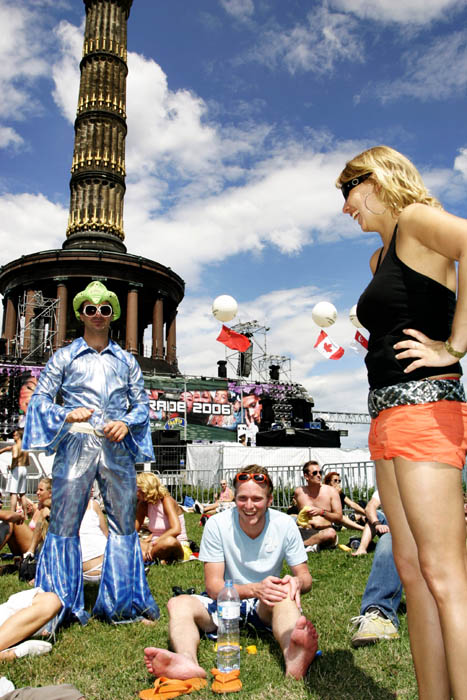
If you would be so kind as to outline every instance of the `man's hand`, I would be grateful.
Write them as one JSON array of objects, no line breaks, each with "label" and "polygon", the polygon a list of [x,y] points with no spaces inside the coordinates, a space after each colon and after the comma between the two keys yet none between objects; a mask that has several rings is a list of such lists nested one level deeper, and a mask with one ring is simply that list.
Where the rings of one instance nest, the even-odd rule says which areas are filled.
[{"label": "man's hand", "polygon": [[[274,607],[278,603],[287,598],[289,590],[288,583],[284,585],[284,580],[274,576],[269,576],[262,581],[256,584],[257,588],[255,595],[262,603],[270,607]],[[289,576],[285,579],[293,578]]]},{"label": "man's hand", "polygon": [[128,426],[124,422],[116,420],[118,421],[109,421],[103,428],[103,432],[106,438],[113,442],[121,442],[129,432]]},{"label": "man's hand", "polygon": [[72,410],[71,412],[67,414],[65,421],[69,423],[84,422],[88,421],[94,411],[94,409],[82,406]]},{"label": "man's hand", "polygon": [[321,507],[311,506],[306,506],[307,513],[308,511],[312,517],[319,516],[323,517],[322,513],[323,509]]},{"label": "man's hand", "polygon": [[388,526],[383,524],[378,521],[377,523],[373,524],[372,523],[372,527],[378,535],[386,534],[386,533],[390,532],[390,530]]},{"label": "man's hand", "polygon": [[282,579],[282,585],[288,585],[289,591],[289,595],[291,600],[295,601],[298,609],[301,610],[301,603],[300,594],[301,590],[300,583],[300,578],[287,575]]}]

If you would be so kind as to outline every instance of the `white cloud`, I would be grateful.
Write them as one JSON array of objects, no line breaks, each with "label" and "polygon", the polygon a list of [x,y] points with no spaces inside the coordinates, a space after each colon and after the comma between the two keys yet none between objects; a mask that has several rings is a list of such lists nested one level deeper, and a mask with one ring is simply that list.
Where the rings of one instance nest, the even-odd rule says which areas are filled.
[{"label": "white cloud", "polygon": [[0,103],[0,118],[12,118],[18,120],[31,113],[37,112],[40,108],[33,94],[31,88],[35,80],[48,74],[49,69],[45,55],[44,36],[37,30],[41,17],[20,3],[3,1],[0,5],[0,25],[2,29],[0,33],[0,92],[2,96]]},{"label": "white cloud", "polygon": [[337,62],[344,60],[359,62],[363,61],[364,48],[358,32],[358,23],[346,14],[329,12],[326,6],[320,6],[307,15],[307,24],[298,24],[286,31],[270,30],[263,33],[256,48],[246,58],[261,62],[273,69],[282,62],[292,74],[300,71],[312,71],[317,76],[332,74]]},{"label": "white cloud", "polygon": [[465,0],[397,0],[393,2],[386,0],[331,0],[332,7],[353,14],[361,19],[369,19],[387,23],[398,23],[402,24],[411,23],[422,25],[427,24],[435,20],[444,20],[447,13],[463,9],[465,5]]},{"label": "white cloud", "polygon": [[254,5],[253,0],[220,0],[222,6],[226,12],[234,17],[239,20],[243,20],[248,19],[253,15],[254,11]]},{"label": "white cloud", "polygon": [[5,194],[0,197],[0,265],[26,254],[37,251],[60,247],[65,235],[68,212],[62,207],[51,202],[43,194],[21,194],[17,195]]},{"label": "white cloud", "polygon": [[465,180],[467,180],[467,148],[466,147],[459,149],[459,154],[456,158],[454,164],[454,169],[460,172]]},{"label": "white cloud", "polygon": [[9,127],[4,127],[0,125],[0,148],[5,148],[11,146],[18,148],[24,144],[24,140],[13,128]]},{"label": "white cloud", "polygon": [[63,20],[55,29],[55,34],[58,40],[59,48],[59,60],[53,64],[52,74],[55,86],[53,93],[53,97],[62,114],[69,122],[73,123],[76,115],[80,80],[79,62],[82,55],[83,39],[83,27],[77,27]]},{"label": "white cloud", "polygon": [[462,30],[438,39],[422,50],[415,49],[406,53],[403,58],[406,66],[405,74],[400,78],[393,81],[367,87],[361,96],[377,96],[383,103],[405,97],[424,101],[433,100],[440,100],[458,96],[464,98],[467,84],[467,30]]}]

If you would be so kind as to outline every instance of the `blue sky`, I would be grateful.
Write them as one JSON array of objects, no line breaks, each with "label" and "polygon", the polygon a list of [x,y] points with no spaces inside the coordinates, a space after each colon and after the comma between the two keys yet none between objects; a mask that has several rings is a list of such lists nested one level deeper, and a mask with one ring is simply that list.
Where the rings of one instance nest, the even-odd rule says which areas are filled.
[{"label": "blue sky", "polygon": [[[341,214],[342,198],[333,183],[346,160],[370,145],[385,143],[405,153],[420,168],[430,189],[450,212],[466,217],[467,144],[466,123],[467,49],[467,2],[459,0],[134,0],[128,27],[129,73],[127,88],[128,129],[125,228],[127,249],[170,266],[186,280],[186,295],[177,317],[179,366],[187,373],[215,375],[224,349],[215,340],[220,326],[209,313],[213,299],[220,294],[232,294],[239,302],[238,322],[254,319],[269,326],[268,352],[292,357],[292,378],[308,387],[318,409],[361,412],[366,408],[366,376],[362,359],[349,347],[354,331],[347,314],[369,280],[368,258],[379,243],[376,236],[362,233],[357,224]],[[64,240],[69,202],[69,184],[85,5],[79,0],[0,0],[0,89],[0,264],[34,251],[59,247]],[[321,299],[334,302],[339,318],[329,332],[345,349],[344,358],[335,362],[323,359],[312,347],[319,331],[311,318],[311,308]],[[342,445],[364,444],[365,428],[355,429]]]}]

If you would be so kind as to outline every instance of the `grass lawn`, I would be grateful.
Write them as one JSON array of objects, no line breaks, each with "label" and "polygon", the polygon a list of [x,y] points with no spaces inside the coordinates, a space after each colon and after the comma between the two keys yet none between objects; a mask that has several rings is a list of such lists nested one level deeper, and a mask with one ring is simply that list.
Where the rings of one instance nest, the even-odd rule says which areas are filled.
[{"label": "grass lawn", "polygon": [[[349,619],[359,614],[360,601],[370,569],[373,555],[355,558],[337,549],[309,555],[309,564],[313,579],[313,591],[303,598],[304,613],[314,622],[319,634],[319,646],[323,655],[314,661],[305,680],[301,682],[284,678],[282,659],[277,645],[272,638],[242,634],[241,642],[244,649],[251,644],[257,645],[258,655],[241,654],[242,698],[260,700],[361,700],[388,700],[392,698],[417,699],[416,685],[411,659],[405,614],[401,614],[401,639],[357,649],[350,647]],[[3,663],[0,673],[11,679],[16,687],[68,683],[73,683],[81,690],[87,700],[135,700],[138,696],[138,691],[151,686],[154,679],[147,673],[142,661],[144,646],[168,647],[166,602],[172,594],[172,586],[195,587],[197,592],[203,591],[203,568],[201,563],[190,562],[171,566],[152,566],[148,575],[150,587],[161,609],[161,619],[150,628],[138,623],[114,626],[92,620],[85,628],[76,624],[59,632],[52,652],[46,656]],[[0,600],[4,601],[12,593],[27,586],[18,582],[17,575],[0,576]],[[199,651],[200,664],[208,670],[216,664],[213,643],[203,639]],[[199,516],[187,514],[186,520],[189,536],[199,543],[203,529],[198,526]],[[194,699],[214,698],[219,696],[207,689],[192,694]],[[86,598],[90,607],[95,596],[94,587],[86,586]],[[341,531],[340,542],[345,544],[351,535],[349,531]]]}]

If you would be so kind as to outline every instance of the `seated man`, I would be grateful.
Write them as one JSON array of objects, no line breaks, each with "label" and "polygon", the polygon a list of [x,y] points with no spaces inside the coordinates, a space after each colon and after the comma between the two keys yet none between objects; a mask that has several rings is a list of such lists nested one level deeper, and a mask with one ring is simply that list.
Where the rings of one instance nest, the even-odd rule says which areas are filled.
[{"label": "seated man", "polygon": [[[399,638],[398,630],[399,624],[397,613],[402,594],[402,585],[395,564],[392,551],[392,538],[389,529],[378,539],[371,570],[361,602],[360,615],[351,620],[354,627],[358,627],[351,640],[352,645],[356,647],[374,643],[380,640],[389,640]],[[387,527],[386,519],[382,511],[378,511],[378,522]],[[377,506],[381,505],[377,500]]]},{"label": "seated man", "polygon": [[[270,508],[272,501],[272,483],[266,469],[253,464],[235,476],[234,483],[236,508],[214,515],[207,521],[202,537],[199,559],[203,561],[207,596],[183,595],[170,599],[168,604],[170,642],[175,654],[164,649],[145,648],[145,662],[149,671],[157,676],[165,676],[182,680],[194,677],[205,677],[207,672],[197,663],[197,649],[200,638],[200,631],[210,633],[216,630],[217,596],[224,586],[225,580],[232,579],[241,599],[245,604],[245,619],[261,628],[269,627],[280,645],[284,657],[286,674],[298,679],[303,678],[317,650],[317,634],[313,624],[301,615],[300,594],[310,591],[312,581],[303,544],[295,524],[289,516]],[[279,579],[284,558],[290,567],[292,574]]]},{"label": "seated man", "polygon": [[306,551],[317,552],[322,548],[336,547],[337,542],[337,531],[332,527],[333,523],[342,524],[342,509],[338,492],[334,487],[321,484],[322,472],[321,468],[316,461],[312,460],[304,464],[303,473],[307,485],[295,489],[294,495],[299,511],[297,520],[302,538],[306,547]]},{"label": "seated man", "polygon": [[201,505],[199,501],[195,501],[194,511],[210,516],[227,508],[234,506],[234,495],[232,489],[227,484],[227,480],[223,479],[220,482],[220,492],[215,494],[214,499],[214,503]]},{"label": "seated man", "polygon": [[352,554],[352,556],[358,556],[368,554],[368,548],[374,537],[377,535],[381,536],[389,532],[389,528],[385,517],[383,511],[379,510],[381,503],[377,489],[365,507],[365,512],[367,519],[358,548]]}]

